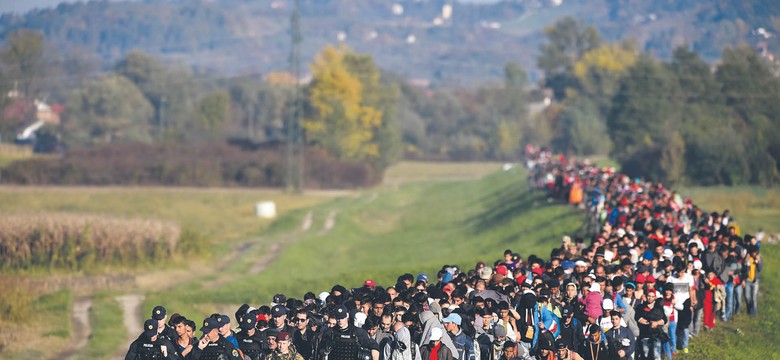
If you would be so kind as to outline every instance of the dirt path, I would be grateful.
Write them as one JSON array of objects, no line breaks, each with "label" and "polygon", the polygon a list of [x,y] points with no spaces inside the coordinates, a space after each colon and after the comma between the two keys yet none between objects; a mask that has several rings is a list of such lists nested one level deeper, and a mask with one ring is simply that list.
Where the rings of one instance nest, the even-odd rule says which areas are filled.
[{"label": "dirt path", "polygon": [[[127,331],[127,340],[124,344],[128,345],[130,343],[142,332],[142,311],[141,307],[145,296],[141,294],[128,294],[126,295],[118,296],[115,298],[122,308],[123,314],[123,323]],[[125,347],[121,347],[111,359],[120,360],[124,359],[126,351]]]},{"label": "dirt path", "polygon": [[92,305],[92,299],[89,297],[79,297],[74,301],[72,313],[72,323],[73,327],[72,342],[70,346],[61,352],[53,356],[52,359],[72,359],[76,353],[86,345],[92,330],[89,318],[89,311]]},{"label": "dirt path", "polygon": [[327,233],[333,229],[335,227],[336,223],[336,218],[337,214],[335,212],[331,211],[328,215],[322,229],[319,231],[317,235],[323,235]]},{"label": "dirt path", "polygon": [[[122,307],[123,319],[128,338],[125,344],[132,342],[142,331],[141,320],[143,316],[141,307],[145,298],[143,294],[126,294],[115,298]],[[254,275],[262,272],[274,261],[285,246],[293,242],[314,225],[314,214],[310,212],[304,217],[300,228],[282,237],[269,248],[268,252],[253,265],[249,272]],[[244,241],[219,264],[214,269],[219,276],[204,286],[211,287],[219,287],[237,278],[239,274],[225,273],[228,266],[263,241],[263,237],[255,237]],[[119,360],[124,358],[126,347],[122,346],[112,358]],[[332,228],[335,220],[335,214],[331,213],[325,225],[328,231]],[[85,314],[88,324],[89,320],[88,314]]]}]

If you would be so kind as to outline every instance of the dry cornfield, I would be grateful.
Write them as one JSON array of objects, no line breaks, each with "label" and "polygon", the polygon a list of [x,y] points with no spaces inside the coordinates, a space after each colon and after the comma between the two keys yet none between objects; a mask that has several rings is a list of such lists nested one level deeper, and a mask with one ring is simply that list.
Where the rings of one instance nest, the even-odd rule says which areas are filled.
[{"label": "dry cornfield", "polygon": [[0,269],[57,268],[75,270],[87,269],[96,264],[107,265],[132,265],[146,263],[151,263],[170,258],[173,254],[181,234],[179,226],[173,223],[155,220],[129,219],[92,215],[62,214],[47,214],[20,214],[0,216]]}]

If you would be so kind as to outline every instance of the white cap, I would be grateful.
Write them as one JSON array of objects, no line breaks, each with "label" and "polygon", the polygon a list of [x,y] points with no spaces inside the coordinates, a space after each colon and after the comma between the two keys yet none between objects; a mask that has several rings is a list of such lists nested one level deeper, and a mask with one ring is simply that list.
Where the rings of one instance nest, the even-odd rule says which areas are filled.
[{"label": "white cap", "polygon": [[663,252],[663,257],[667,258],[668,259],[672,259],[674,257],[673,252],[671,249],[665,249]]},{"label": "white cap", "polygon": [[590,291],[595,292],[600,292],[600,284],[596,282],[592,282],[590,286]]},{"label": "white cap", "polygon": [[581,260],[579,260],[575,262],[575,266],[587,266],[587,263]]},{"label": "white cap", "polygon": [[612,300],[608,298],[606,299],[604,299],[602,303],[602,308],[605,310],[612,310],[614,309],[614,305]]},{"label": "white cap", "polygon": [[699,270],[701,270],[703,265],[701,261],[699,260],[695,260],[693,264],[694,269]]},{"label": "white cap", "polygon": [[604,257],[605,261],[610,262],[612,261],[614,257],[614,253],[613,252],[609,250],[605,250],[604,255]]},{"label": "white cap", "polygon": [[327,292],[321,292],[318,297],[323,302],[325,302],[327,298],[330,294]]},{"label": "white cap", "polygon": [[429,340],[427,341],[437,341],[442,339],[443,333],[441,329],[437,327],[433,327],[435,328],[432,328],[429,335]]},{"label": "white cap", "polygon": [[367,318],[367,315],[361,312],[357,312],[354,316],[354,326],[359,328],[362,327],[365,322]]}]

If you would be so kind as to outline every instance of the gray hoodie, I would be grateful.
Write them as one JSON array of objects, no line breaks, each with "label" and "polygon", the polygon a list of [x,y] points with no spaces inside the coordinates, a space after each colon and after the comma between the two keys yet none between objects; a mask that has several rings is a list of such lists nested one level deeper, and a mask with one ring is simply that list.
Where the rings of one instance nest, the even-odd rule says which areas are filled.
[{"label": "gray hoodie", "polygon": [[[386,344],[383,353],[383,359],[388,360],[422,360],[419,347],[411,342],[411,338],[409,330],[405,327],[401,327],[395,334],[394,342],[390,342]],[[415,347],[414,355],[414,359],[411,348]],[[399,346],[398,343],[403,343],[403,346]]]},{"label": "gray hoodie", "polygon": [[447,331],[439,320],[435,316],[432,311],[424,311],[419,315],[422,325],[423,323],[423,333],[421,339],[425,340],[430,338],[430,332],[435,326],[441,329],[443,334],[442,337],[441,342],[450,349],[452,354],[457,354],[459,353]]}]

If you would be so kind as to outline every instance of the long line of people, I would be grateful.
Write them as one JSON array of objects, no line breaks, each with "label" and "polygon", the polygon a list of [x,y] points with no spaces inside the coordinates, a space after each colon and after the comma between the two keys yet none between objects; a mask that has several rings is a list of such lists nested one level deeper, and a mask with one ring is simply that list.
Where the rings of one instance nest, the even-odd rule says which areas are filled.
[{"label": "long line of people", "polygon": [[254,307],[244,303],[233,316],[214,314],[202,322],[200,339],[195,337],[197,324],[176,313],[168,317],[165,307],[155,307],[140,337],[132,343],[125,359],[377,360],[646,359],[673,358],[677,352],[688,353],[689,339],[713,328],[718,314],[723,322],[745,310],[750,316],[757,313],[758,286],[763,265],[760,254],[760,238],[740,234],[728,212],[708,213],[659,184],[641,181],[585,162],[573,161],[530,146],[526,155],[533,184],[550,192],[550,196],[587,208],[594,218],[594,234],[588,243],[582,237],[564,237],[560,246],[553,249],[546,260],[532,254],[526,258],[507,248],[502,258],[490,263],[479,262],[470,270],[447,264],[432,279],[426,274],[402,274],[394,285],[384,288],[367,279],[362,287],[349,289],[339,285],[317,295],[309,291],[299,300],[278,293],[270,304]]}]

